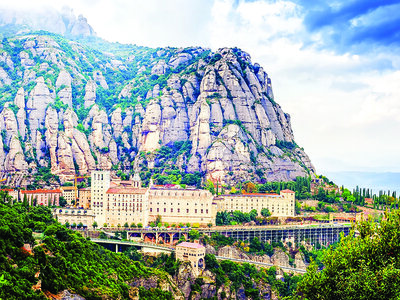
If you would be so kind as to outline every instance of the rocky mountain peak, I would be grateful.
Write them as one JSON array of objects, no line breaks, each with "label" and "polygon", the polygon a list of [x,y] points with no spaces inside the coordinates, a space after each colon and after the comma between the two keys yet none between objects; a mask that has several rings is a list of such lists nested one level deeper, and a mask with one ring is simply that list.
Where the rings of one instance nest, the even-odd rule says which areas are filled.
[{"label": "rocky mountain peak", "polygon": [[[249,54],[237,48],[222,48],[215,52],[197,47],[153,49],[144,47],[103,43],[81,44],[57,35],[35,34],[15,35],[2,42],[3,71],[11,81],[0,86],[0,128],[2,135],[0,150],[0,170],[13,170],[24,178],[29,178],[28,174],[51,172],[54,180],[68,181],[76,173],[85,174],[95,169],[110,169],[128,173],[138,172],[146,184],[152,175],[159,183],[182,182],[186,174],[196,174],[210,180],[228,184],[246,180],[260,181],[293,180],[298,176],[312,175],[315,171],[307,155],[295,142],[290,122],[290,116],[284,112],[274,98],[271,79],[259,64],[253,64]],[[69,29],[74,19],[70,12],[64,11],[63,22]],[[16,157],[23,162],[17,163]]]}]

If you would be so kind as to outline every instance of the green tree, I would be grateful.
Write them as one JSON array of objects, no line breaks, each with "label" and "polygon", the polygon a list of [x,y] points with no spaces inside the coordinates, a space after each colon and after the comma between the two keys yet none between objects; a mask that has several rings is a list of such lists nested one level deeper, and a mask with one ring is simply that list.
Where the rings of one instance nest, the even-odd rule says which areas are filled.
[{"label": "green tree", "polygon": [[271,213],[268,208],[265,208],[261,209],[261,214],[263,217],[267,217],[271,216]]},{"label": "green tree", "polygon": [[66,199],[62,196],[60,196],[59,199],[59,204],[61,207],[65,207],[67,204],[67,203]]},{"label": "green tree", "polygon": [[250,219],[253,221],[255,221],[257,216],[258,216],[258,213],[256,209],[254,209],[250,211],[249,216],[250,214]]},{"label": "green tree", "polygon": [[97,226],[98,228],[98,224],[95,220],[92,225],[92,226],[96,231]]},{"label": "green tree", "polygon": [[123,228],[128,228],[129,226],[128,222],[125,222],[123,226],[125,227]]},{"label": "green tree", "polygon": [[189,237],[190,239],[195,240],[199,239],[200,235],[200,234],[198,230],[193,229],[189,231]]},{"label": "green tree", "polygon": [[298,287],[298,295],[303,299],[399,299],[400,293],[400,211],[394,211],[378,224],[372,221],[364,221],[355,226],[360,235],[355,236],[353,231],[350,235],[342,238],[336,249],[331,248],[326,251],[324,258],[324,268],[320,272],[316,263],[312,263]]}]

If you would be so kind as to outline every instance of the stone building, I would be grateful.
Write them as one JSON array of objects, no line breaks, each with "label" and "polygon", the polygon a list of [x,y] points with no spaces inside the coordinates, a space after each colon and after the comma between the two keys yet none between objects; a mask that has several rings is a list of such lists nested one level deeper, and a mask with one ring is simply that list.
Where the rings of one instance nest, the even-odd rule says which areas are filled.
[{"label": "stone building", "polygon": [[139,176],[135,175],[133,179],[128,182],[124,181],[110,182],[110,171],[94,171],[92,174],[92,179],[91,194],[93,211],[96,216],[96,220],[100,227],[107,223],[107,226],[122,226],[126,223],[130,224],[133,223],[147,225],[149,213],[148,210],[148,198],[149,190],[141,187],[141,181]]},{"label": "stone building", "polygon": [[41,205],[45,206],[54,205],[58,206],[59,204],[59,199],[61,195],[62,197],[62,192],[60,189],[50,190],[43,189],[40,189],[36,190],[25,190],[21,191],[21,197],[23,201],[25,196],[26,196],[29,204],[32,205]]},{"label": "stone building", "polygon": [[249,212],[254,209],[260,214],[260,213],[263,208],[267,208],[271,212],[272,216],[280,216],[284,217],[289,216],[295,216],[295,192],[288,190],[282,190],[279,195],[277,194],[248,193],[242,194],[233,194],[221,195],[215,198],[214,197],[214,202],[217,206],[217,211],[233,211],[238,210],[242,212]]},{"label": "stone building", "polygon": [[206,225],[210,223],[215,224],[215,215],[213,215],[213,211],[212,204],[213,196],[208,190],[192,189],[189,188],[185,189],[177,185],[165,185],[163,186],[153,185],[150,187],[149,198],[149,220],[154,221],[158,215],[161,217],[162,222],[173,223],[177,224],[180,223],[186,223]]},{"label": "stone building", "polygon": [[189,261],[197,277],[200,273],[205,267],[205,248],[202,244],[197,243],[184,242],[179,244],[176,247],[176,260],[187,261]]},{"label": "stone building", "polygon": [[133,223],[141,223],[145,226],[150,222],[154,221],[159,216],[162,222],[172,224],[186,223],[204,225],[215,224],[216,212],[221,211],[232,211],[239,210],[246,213],[256,209],[259,214],[263,208],[268,208],[273,216],[295,216],[295,192],[286,189],[277,194],[237,194],[223,195],[213,198],[212,194],[207,190],[191,188],[183,188],[178,185],[153,185],[151,179],[149,188],[142,188],[140,178],[137,174],[128,181],[111,180],[109,171],[92,171],[91,202],[80,205],[86,208],[92,207],[97,223],[101,226],[105,224],[115,227]]},{"label": "stone building", "polygon": [[67,202],[68,205],[76,204],[76,199],[77,193],[76,195],[76,190],[75,186],[63,186],[60,188],[62,192],[62,195]]},{"label": "stone building", "polygon": [[87,209],[91,208],[91,188],[89,187],[87,188],[82,188],[78,190],[78,206],[83,208]]},{"label": "stone building", "polygon": [[53,211],[53,215],[61,224],[65,224],[67,222],[72,225],[73,223],[77,224],[81,223],[86,227],[87,227],[91,228],[95,220],[95,215],[94,215],[92,210],[76,208],[54,208]]},{"label": "stone building", "polygon": [[135,223],[148,224],[148,189],[131,187],[111,187],[106,192],[107,198],[105,207],[105,223],[111,226],[122,226],[126,223],[130,224]]},{"label": "stone building", "polygon": [[92,204],[91,208],[92,208],[96,218],[97,223],[101,226],[106,223],[107,201],[107,197],[106,193],[110,186],[110,171],[93,171],[91,174],[91,196]]}]

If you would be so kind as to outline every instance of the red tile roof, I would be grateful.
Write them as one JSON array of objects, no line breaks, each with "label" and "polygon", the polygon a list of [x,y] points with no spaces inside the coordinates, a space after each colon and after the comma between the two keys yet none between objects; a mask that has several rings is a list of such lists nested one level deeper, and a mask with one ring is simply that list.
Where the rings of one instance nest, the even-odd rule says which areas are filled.
[{"label": "red tile roof", "polygon": [[223,197],[237,197],[244,196],[248,197],[261,196],[268,197],[272,196],[275,197],[279,196],[278,194],[274,193],[244,193],[240,194],[230,194],[220,195]]},{"label": "red tile roof", "polygon": [[294,191],[287,189],[280,191],[282,193],[296,193]]},{"label": "red tile roof", "polygon": [[61,190],[74,190],[77,188],[74,186],[63,186],[62,185]]},{"label": "red tile roof", "polygon": [[184,247],[197,249],[204,248],[204,246],[198,243],[184,242],[181,243],[176,246],[179,247]]},{"label": "red tile roof", "polygon": [[45,193],[43,194],[52,193],[61,193],[63,192],[59,189],[51,190],[40,189],[36,190],[24,190],[26,191],[22,190],[21,193],[24,194],[38,194]]},{"label": "red tile roof", "polygon": [[273,193],[249,193],[245,192],[241,194],[243,194],[243,195],[258,196],[269,196],[273,195],[275,196],[279,194]]}]

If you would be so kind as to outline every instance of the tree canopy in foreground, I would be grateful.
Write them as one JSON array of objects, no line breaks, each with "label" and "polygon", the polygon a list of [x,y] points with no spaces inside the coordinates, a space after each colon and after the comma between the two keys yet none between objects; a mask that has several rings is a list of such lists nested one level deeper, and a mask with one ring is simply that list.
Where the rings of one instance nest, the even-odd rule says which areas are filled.
[{"label": "tree canopy in foreground", "polygon": [[385,217],[388,217],[379,224],[370,220],[361,222],[356,227],[357,236],[352,235],[342,238],[337,248],[327,250],[324,260],[325,268],[319,272],[315,264],[310,265],[306,274],[298,287],[298,293],[299,299],[371,299],[400,299],[400,211],[396,210]]}]

